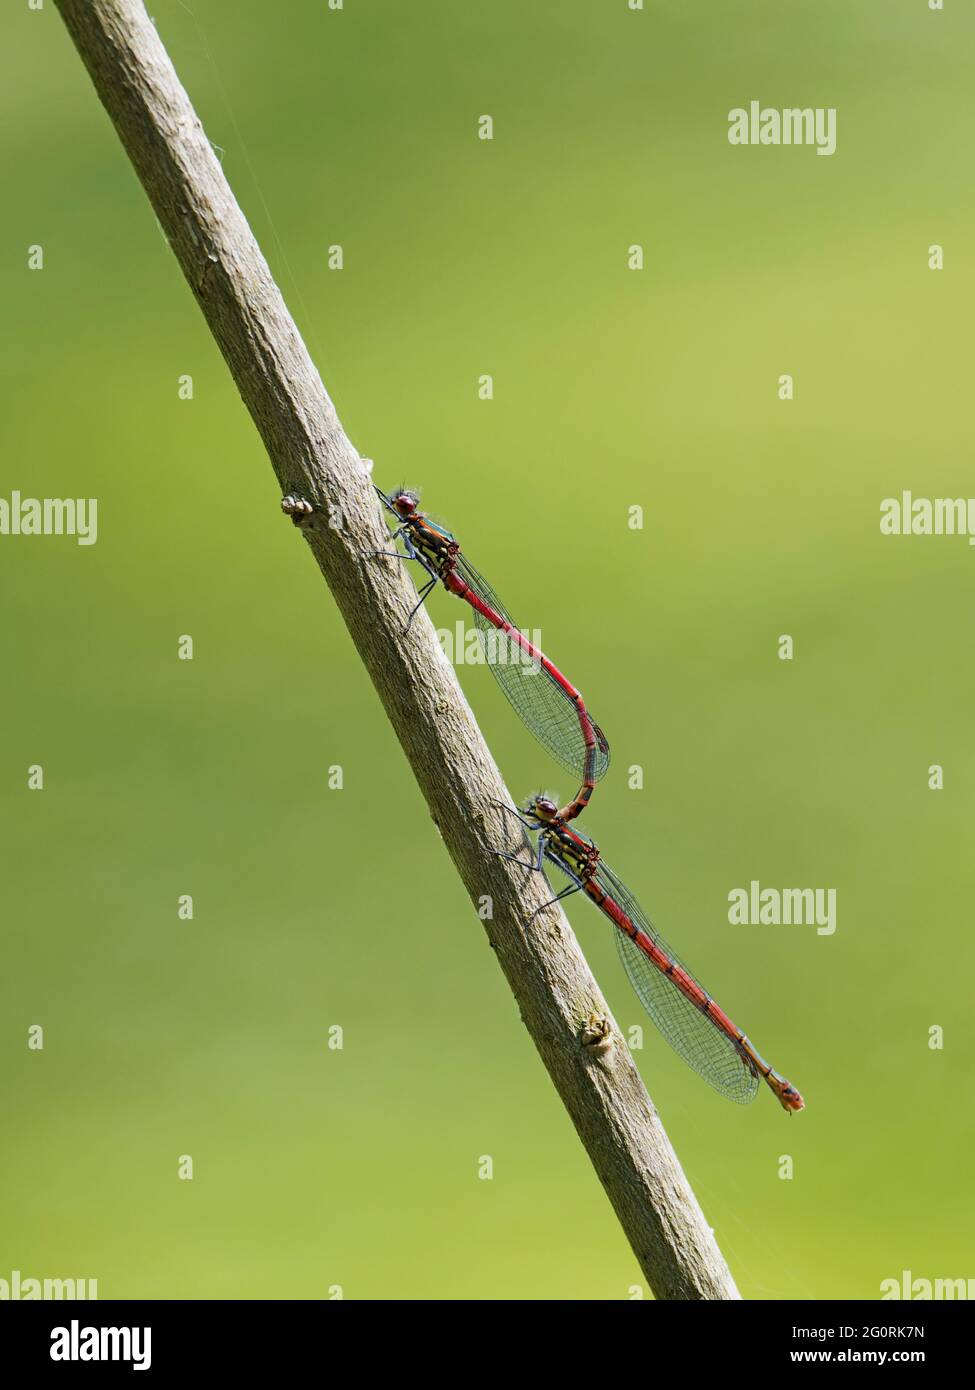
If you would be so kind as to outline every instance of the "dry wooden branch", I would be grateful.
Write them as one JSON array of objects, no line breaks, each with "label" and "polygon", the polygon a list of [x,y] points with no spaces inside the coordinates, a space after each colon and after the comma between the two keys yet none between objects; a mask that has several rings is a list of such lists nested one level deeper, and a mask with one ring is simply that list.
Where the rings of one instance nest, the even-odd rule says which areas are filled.
[{"label": "dry wooden branch", "polygon": [[656,1297],[675,1299],[733,1299],[739,1295],[614,1022],[608,1052],[586,1031],[589,1017],[609,1019],[609,1012],[563,914],[556,906],[528,922],[546,896],[544,886],[486,852],[482,844],[510,842],[510,827],[490,803],[511,800],[426,614],[420,614],[407,639],[402,629],[415,592],[397,561],[363,561],[363,554],[387,541],[368,472],[348,438],[153,24],[139,0],[55,0],[265,444],[283,493],[297,492],[313,500],[319,515],[304,533],[382,701],[461,879],[473,900],[491,894],[495,917],[484,925],[535,1045],[568,1111]]}]

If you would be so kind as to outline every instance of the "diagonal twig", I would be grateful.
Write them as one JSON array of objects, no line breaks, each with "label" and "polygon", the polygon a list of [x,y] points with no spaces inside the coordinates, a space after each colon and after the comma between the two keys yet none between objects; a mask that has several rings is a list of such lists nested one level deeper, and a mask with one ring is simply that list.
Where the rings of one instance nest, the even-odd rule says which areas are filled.
[{"label": "diagonal twig", "polygon": [[363,562],[363,554],[386,544],[368,471],[341,427],[337,415],[217,159],[141,0],[55,0],[61,14],[264,442],[282,493],[296,492],[313,501],[317,514],[301,528],[349,629],[462,881],[474,901],[490,893],[495,916],[484,924],[532,1039],[564,1103],[652,1290],[659,1299],[733,1299],[740,1296],[622,1039],[559,906],[532,917],[544,901],[545,887],[483,848],[505,840],[503,817],[492,803],[511,800],[425,612],[420,614],[407,638],[402,631],[415,592],[397,562]]}]

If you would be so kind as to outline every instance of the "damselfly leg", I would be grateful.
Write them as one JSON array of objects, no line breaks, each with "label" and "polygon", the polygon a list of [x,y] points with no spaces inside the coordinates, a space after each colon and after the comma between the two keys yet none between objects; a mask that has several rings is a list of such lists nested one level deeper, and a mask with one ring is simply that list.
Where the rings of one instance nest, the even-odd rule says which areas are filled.
[{"label": "damselfly leg", "polygon": [[[563,873],[567,872],[565,865],[549,851],[546,835],[541,834],[536,849],[532,848],[532,861],[527,861],[508,851],[502,851],[486,846],[487,852],[496,857],[504,859],[532,872],[541,874],[546,883],[543,862],[546,858],[557,865]],[[572,881],[567,887],[537,908],[528,919],[529,925],[547,908],[567,897],[583,889],[583,885],[575,876],[570,875]],[[538,822],[529,821],[515,808],[493,799],[491,803],[513,816],[527,829],[539,830]],[[526,836],[526,847],[530,847]]]},{"label": "damselfly leg", "polygon": [[438,577],[434,575],[422,589],[418,591],[418,601],[411,612],[404,629],[404,633],[408,633],[415,617],[438,582]]},{"label": "damselfly leg", "polygon": [[[583,890],[584,886],[582,882],[573,875],[569,873],[564,863],[548,851],[544,837],[540,837],[540,847],[542,851],[542,857],[548,859],[557,865],[563,873],[567,873],[572,883],[535,911],[529,921],[533,921],[536,916],[550,906],[575,893]],[[541,862],[539,868],[541,872]]]},{"label": "damselfly leg", "polygon": [[526,828],[534,830],[539,828],[537,823],[526,818],[522,812],[517,808],[492,798],[489,803],[507,812],[505,813],[515,816]]},{"label": "damselfly leg", "polygon": [[491,856],[500,858],[517,865],[532,872],[539,872],[539,866],[534,862],[521,859],[518,855],[509,851],[498,850],[482,842],[484,850]]},{"label": "damselfly leg", "polygon": [[410,560],[419,563],[430,577],[427,583],[418,592],[418,600],[411,612],[404,627],[404,634],[409,632],[416,615],[440,580],[440,574],[423,555],[418,552],[405,528],[401,527],[391,534],[391,539],[396,540],[402,538],[405,552],[382,550],[365,552],[366,557],[385,556],[403,561]]}]

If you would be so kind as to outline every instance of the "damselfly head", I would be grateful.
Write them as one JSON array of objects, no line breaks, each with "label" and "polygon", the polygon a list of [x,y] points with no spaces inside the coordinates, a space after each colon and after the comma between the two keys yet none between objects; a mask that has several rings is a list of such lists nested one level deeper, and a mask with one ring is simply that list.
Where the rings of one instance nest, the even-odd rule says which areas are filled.
[{"label": "damselfly head", "polygon": [[419,502],[418,494],[402,487],[391,497],[392,505],[400,516],[406,518],[412,515],[417,509]]},{"label": "damselfly head", "polygon": [[529,814],[541,822],[550,823],[558,816],[558,804],[547,796],[540,794],[531,798],[526,809]]}]

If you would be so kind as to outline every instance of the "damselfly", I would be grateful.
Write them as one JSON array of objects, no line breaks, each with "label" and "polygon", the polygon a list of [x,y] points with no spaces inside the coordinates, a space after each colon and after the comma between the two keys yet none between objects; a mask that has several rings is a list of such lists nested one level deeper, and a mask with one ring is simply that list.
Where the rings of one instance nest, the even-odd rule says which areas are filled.
[{"label": "damselfly", "polygon": [[420,512],[418,495],[404,488],[388,496],[376,487],[379,497],[398,524],[391,537],[402,540],[405,550],[376,552],[419,562],[430,578],[418,592],[418,601],[410,617],[410,622],[438,582],[470,605],[484,644],[488,665],[512,706],[537,739],[569,772],[583,776],[577,797],[559,812],[564,821],[574,819],[588,803],[594,787],[609,765],[610,749],[604,734],[589,714],[581,694],[546,656],[520,631],[487,581],[468,561],[454,536]]},{"label": "damselfly", "polygon": [[504,850],[491,852],[544,875],[545,861],[555,864],[571,883],[551,899],[551,903],[581,891],[613,922],[618,952],[631,984],[658,1029],[676,1052],[722,1095],[740,1104],[752,1101],[763,1078],[787,1112],[802,1110],[804,1103],[798,1091],[769,1066],[666,943],[625,886],[603,860],[596,844],[568,827],[555,802],[544,796],[533,797],[524,812],[505,806],[528,829],[539,834],[532,862]]}]

